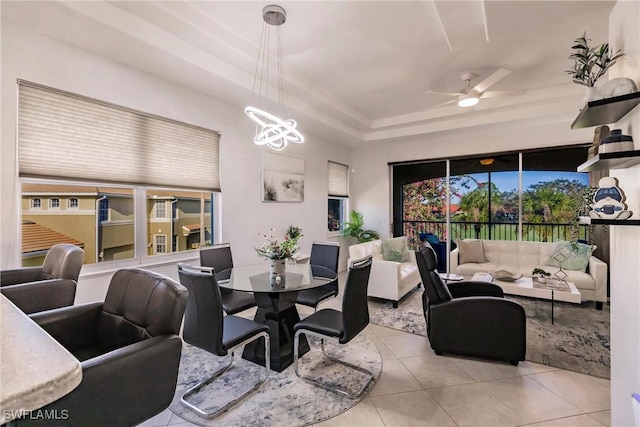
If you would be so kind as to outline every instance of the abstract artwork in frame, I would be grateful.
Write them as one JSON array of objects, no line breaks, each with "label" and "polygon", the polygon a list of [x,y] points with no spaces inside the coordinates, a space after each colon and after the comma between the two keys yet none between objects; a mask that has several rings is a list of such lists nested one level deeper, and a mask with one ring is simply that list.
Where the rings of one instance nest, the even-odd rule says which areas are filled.
[{"label": "abstract artwork in frame", "polygon": [[302,202],[304,199],[304,160],[275,154],[266,152],[263,152],[262,179],[263,179],[262,198],[262,202]]}]

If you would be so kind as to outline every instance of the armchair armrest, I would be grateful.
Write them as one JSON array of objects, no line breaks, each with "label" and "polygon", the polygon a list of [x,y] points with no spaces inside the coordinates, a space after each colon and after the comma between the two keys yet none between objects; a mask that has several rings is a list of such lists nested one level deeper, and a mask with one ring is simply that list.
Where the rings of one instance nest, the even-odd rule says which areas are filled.
[{"label": "armchair armrest", "polygon": [[0,272],[0,287],[8,286],[27,282],[31,282],[41,280],[41,275],[42,267],[27,267],[21,268],[8,270],[4,270]]},{"label": "armchair armrest", "polygon": [[499,286],[492,283],[475,281],[464,281],[460,282],[456,282],[448,283],[447,286],[453,298],[469,297],[474,296],[487,296],[503,298],[504,296],[504,291]]},{"label": "armchair armrest", "polygon": [[76,287],[77,285],[75,281],[70,279],[49,279],[11,285],[1,287],[0,291],[18,307],[27,314],[73,305],[75,299]]},{"label": "armchair armrest", "polygon": [[595,257],[592,255],[589,259],[588,269],[588,273],[592,276],[595,282],[595,300],[597,301],[606,302],[607,298],[607,275],[608,267],[606,263]]},{"label": "armchair armrest", "polygon": [[459,248],[455,248],[457,249],[452,250],[449,255],[449,273],[454,274],[456,275],[459,264]]},{"label": "armchair armrest", "polygon": [[29,317],[33,320],[63,346],[71,352],[84,348],[90,347],[94,347],[97,341],[97,335],[98,325],[103,302],[96,302],[80,305],[60,308],[30,315]]},{"label": "armchair armrest", "polygon": [[79,424],[96,425],[130,425],[139,423],[148,417],[150,409],[158,413],[168,407],[174,396],[182,347],[182,340],[177,335],[165,335],[155,337],[126,346],[82,362],[83,376],[82,382],[74,391],[44,408],[46,410],[68,410],[69,419]]}]

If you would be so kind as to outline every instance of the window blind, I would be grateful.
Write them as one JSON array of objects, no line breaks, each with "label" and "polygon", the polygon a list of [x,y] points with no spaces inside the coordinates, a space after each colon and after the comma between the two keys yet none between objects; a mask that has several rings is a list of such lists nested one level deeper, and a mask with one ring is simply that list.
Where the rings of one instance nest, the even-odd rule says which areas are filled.
[{"label": "window blind", "polygon": [[349,193],[348,184],[348,166],[336,162],[328,161],[328,195],[336,197],[348,197]]},{"label": "window blind", "polygon": [[214,131],[183,123],[25,81],[19,80],[18,136],[19,176],[120,183],[194,189],[206,191],[220,191],[220,134]]}]

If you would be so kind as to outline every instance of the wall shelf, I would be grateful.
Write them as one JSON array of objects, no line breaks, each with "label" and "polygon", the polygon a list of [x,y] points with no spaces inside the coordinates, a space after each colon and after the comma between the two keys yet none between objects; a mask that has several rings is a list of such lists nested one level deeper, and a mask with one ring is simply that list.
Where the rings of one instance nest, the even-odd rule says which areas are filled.
[{"label": "wall shelf", "polygon": [[636,226],[640,226],[640,219],[613,220],[603,219],[599,219],[591,218],[590,224],[595,225],[607,225]]},{"label": "wall shelf", "polygon": [[615,152],[598,154],[588,160],[582,164],[578,166],[577,171],[580,172],[586,172],[602,170],[618,169],[622,169],[634,166],[640,164],[640,150],[635,150],[633,151]]},{"label": "wall shelf", "polygon": [[571,129],[583,128],[588,127],[617,122],[636,106],[640,103],[640,92],[634,92],[634,93],[622,95],[610,98],[591,101],[587,102],[571,125]]}]

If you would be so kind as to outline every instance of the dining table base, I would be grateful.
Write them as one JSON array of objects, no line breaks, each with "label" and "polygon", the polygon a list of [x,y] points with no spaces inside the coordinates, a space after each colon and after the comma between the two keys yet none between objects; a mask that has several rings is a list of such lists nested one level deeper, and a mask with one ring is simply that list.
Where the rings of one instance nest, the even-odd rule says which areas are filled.
[{"label": "dining table base", "polygon": [[[301,320],[295,305],[298,292],[274,293],[255,293],[255,299],[258,306],[254,321],[265,324],[270,328],[270,369],[281,372],[293,363],[294,356],[293,352],[294,344],[294,325]],[[264,354],[264,340],[257,340],[246,345],[242,355],[243,358],[263,366],[265,365]],[[309,346],[305,337],[300,335],[299,352],[299,357],[309,351]]]}]

